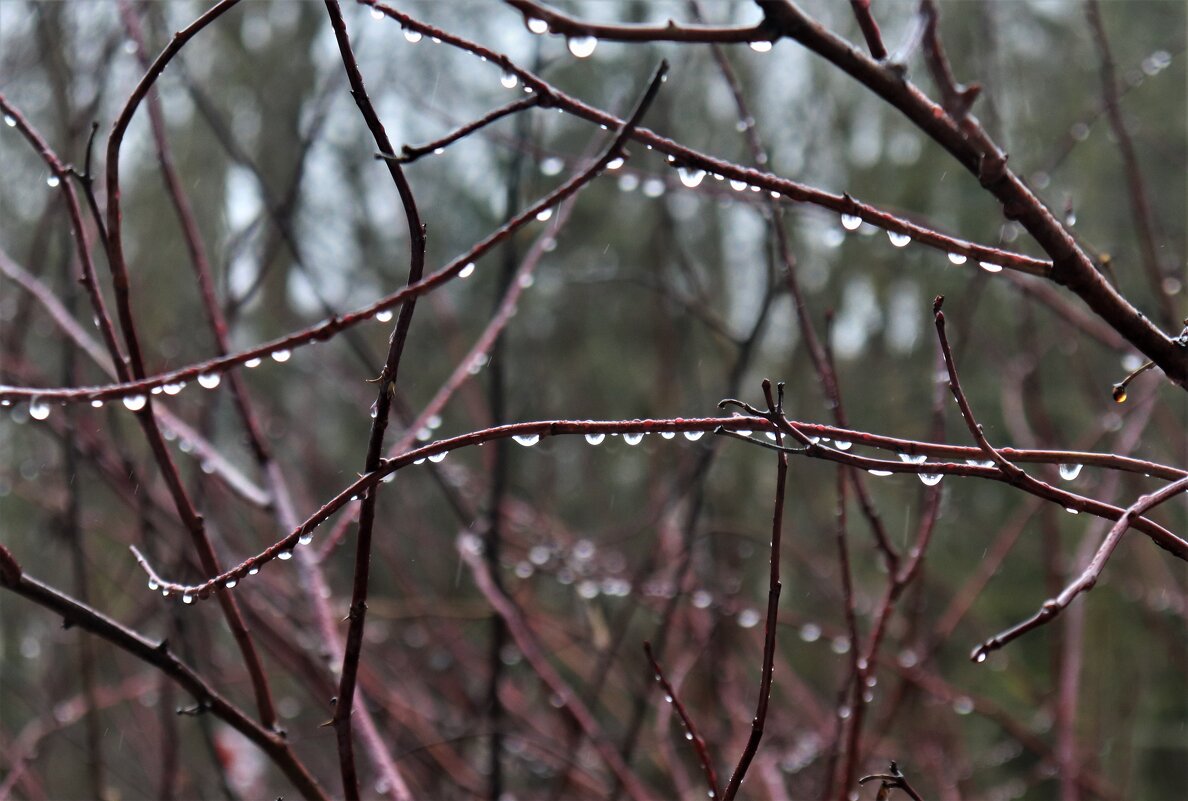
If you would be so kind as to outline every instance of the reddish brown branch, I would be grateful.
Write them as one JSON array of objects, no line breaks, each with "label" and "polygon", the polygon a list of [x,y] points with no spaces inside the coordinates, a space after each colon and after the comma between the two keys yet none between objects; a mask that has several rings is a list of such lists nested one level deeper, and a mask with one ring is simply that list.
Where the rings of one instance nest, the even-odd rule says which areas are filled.
[{"label": "reddish brown branch", "polygon": [[665,694],[665,700],[671,703],[686,730],[686,738],[692,742],[700,766],[706,781],[709,797],[714,799],[718,791],[718,781],[707,745],[688,713],[676,690],[667,679],[662,668],[652,652],[651,642],[644,642],[644,650],[655,676]]},{"label": "reddish brown branch", "polygon": [[975,648],[971,654],[971,661],[983,663],[989,653],[1002,647],[1020,636],[1047,623],[1058,615],[1079,595],[1090,590],[1094,587],[1110,557],[1135,519],[1162,503],[1188,490],[1188,477],[1168,484],[1156,491],[1143,496],[1122,513],[1080,575],[1058,595],[1045,601],[1038,612],[1029,619],[994,636]]},{"label": "reddish brown branch", "polygon": [[[784,503],[788,468],[787,453],[782,451],[777,454],[776,483],[770,548],[768,598],[764,632],[764,640],[759,695],[748,741],[723,792],[723,801],[733,801],[762,740],[766,723],[773,676],[778,616],[778,604],[782,586],[780,579],[781,546]],[[783,384],[777,385],[777,396],[773,399],[770,381],[764,379],[763,389],[770,415],[783,420]],[[783,432],[776,430],[776,443],[781,445]]]},{"label": "reddish brown branch", "polygon": [[873,58],[881,61],[887,57],[887,51],[883,42],[879,27],[870,10],[870,0],[850,0],[850,4],[857,22]]}]

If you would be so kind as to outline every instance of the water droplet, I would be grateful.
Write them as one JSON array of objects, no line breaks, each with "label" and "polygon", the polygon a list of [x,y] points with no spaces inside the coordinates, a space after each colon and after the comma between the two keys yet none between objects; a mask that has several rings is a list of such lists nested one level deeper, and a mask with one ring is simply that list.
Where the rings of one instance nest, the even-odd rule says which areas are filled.
[{"label": "water droplet", "polygon": [[423,38],[420,32],[410,29],[404,29],[404,37],[408,43],[417,43]]},{"label": "water droplet", "polygon": [[414,465],[418,465],[423,464],[426,460],[425,456],[415,460],[413,462]]},{"label": "water droplet", "polygon": [[238,585],[238,581],[234,579],[228,579],[224,584],[225,589],[232,589]]},{"label": "water droplet", "polygon": [[913,455],[905,453],[898,453],[899,457],[904,463],[921,464],[925,462],[927,457],[924,455]]},{"label": "water droplet", "polygon": [[690,441],[697,441],[704,435],[704,431],[685,431],[684,434],[685,438]]},{"label": "water droplet", "polygon": [[279,363],[287,362],[291,356],[291,352],[287,349],[282,349],[275,351],[271,354],[271,358],[275,361]]},{"label": "water droplet", "polygon": [[729,182],[730,187],[735,191],[742,191],[746,189],[748,185],[747,182],[741,180],[731,179]]},{"label": "water droplet", "polygon": [[50,406],[39,399],[35,398],[30,401],[29,410],[29,414],[33,419],[41,421],[47,419],[50,413]]},{"label": "water droplet", "polygon": [[868,472],[870,474],[877,477],[886,477],[892,475],[892,471],[889,471],[877,469],[869,469]]},{"label": "water droplet", "polygon": [[639,186],[639,180],[637,176],[631,173],[620,175],[618,182],[618,188],[624,192],[632,192]]},{"label": "water droplet", "polygon": [[443,423],[443,419],[439,414],[434,414],[427,419],[425,423],[426,428],[433,430],[439,428]]},{"label": "water droplet", "polygon": [[148,589],[153,590],[153,591],[158,590],[160,586],[158,582],[154,579],[150,578],[147,583]]},{"label": "water droplet", "polygon": [[261,364],[262,360],[258,357],[254,357],[244,362],[244,367],[251,369],[257,367]]},{"label": "water droplet", "polygon": [[377,322],[386,323],[390,321],[393,317],[393,312],[387,308],[376,312],[374,318]]},{"label": "water droplet", "polygon": [[976,651],[974,657],[974,661],[978,663],[982,663],[986,661],[987,657],[987,652],[983,648],[979,647]]},{"label": "water droplet", "polygon": [[897,659],[898,664],[904,668],[910,668],[915,666],[918,662],[918,656],[914,650],[910,649],[905,649],[899,652]]},{"label": "water droplet", "polygon": [[847,441],[839,440],[834,440],[834,446],[837,450],[842,451],[848,451],[852,447],[852,443]]},{"label": "water droplet", "polygon": [[907,245],[911,242],[911,238],[909,235],[893,231],[887,231],[888,238],[893,246],[899,248],[905,247]]},{"label": "water droplet", "polygon": [[1059,464],[1059,474],[1061,478],[1067,481],[1071,481],[1076,479],[1082,470],[1082,464]]},{"label": "water droplet", "polygon": [[995,273],[999,272],[1003,269],[1001,265],[991,263],[982,261],[983,262],[979,262],[979,266],[986,271],[991,273]]},{"label": "water droplet", "polygon": [[757,625],[760,619],[759,613],[753,609],[747,608],[738,614],[738,624],[743,628],[752,628]]},{"label": "water droplet", "polygon": [[9,127],[15,127],[17,123],[16,119],[13,116],[5,114],[3,119],[5,124]]},{"label": "water droplet", "polygon": [[687,731],[685,733],[685,738],[688,742],[693,740],[693,735],[691,732]]},{"label": "water droplet", "polygon": [[760,53],[766,53],[771,51],[773,47],[773,42],[766,40],[751,41],[749,47],[754,51]]},{"label": "water droplet", "polygon": [[535,277],[530,273],[523,273],[518,280],[519,287],[527,289],[531,287],[535,282]]},{"label": "water droplet", "polygon": [[1075,211],[1069,211],[1065,217],[1065,224],[1070,227],[1075,226],[1077,221],[1077,217]]},{"label": "water droplet", "polygon": [[701,184],[707,173],[703,170],[695,168],[680,167],[678,170],[678,175],[681,182],[685,187],[691,188],[695,188]]},{"label": "water droplet", "polygon": [[953,707],[955,712],[960,715],[966,715],[971,714],[974,710],[974,702],[969,698],[965,696],[962,696],[954,700]]},{"label": "water droplet", "polygon": [[847,719],[851,716],[852,712],[851,707],[842,705],[844,706],[839,708],[837,713],[839,718],[843,720]]},{"label": "water droplet", "polygon": [[961,265],[967,262],[967,257],[964,255],[956,253],[949,253],[948,258],[951,263],[955,265]]},{"label": "water droplet", "polygon": [[162,386],[162,390],[166,395],[173,396],[178,395],[185,385],[184,381],[183,382],[167,383]]},{"label": "water droplet", "polygon": [[604,441],[606,435],[603,433],[589,433],[585,435],[586,441],[591,445],[598,445]]},{"label": "water droplet", "polygon": [[666,190],[666,186],[663,180],[656,178],[649,178],[643,183],[642,192],[647,198],[657,198],[663,195]]},{"label": "water droplet", "polygon": [[799,635],[802,641],[811,643],[820,639],[822,633],[820,627],[812,623],[807,623],[802,626],[800,630]]},{"label": "water droplet", "polygon": [[378,416],[378,399],[370,407],[369,411],[369,415],[371,419],[376,419]]},{"label": "water droplet", "polygon": [[943,477],[943,474],[933,474],[921,473],[917,476],[925,486],[934,486],[940,483]]},{"label": "water droplet", "polygon": [[94,408],[102,408],[105,402],[101,399],[95,399],[91,401],[91,406]]},{"label": "water droplet", "polygon": [[183,594],[182,599],[183,603],[188,605],[193,603],[194,599],[192,595],[188,592]]},{"label": "water droplet", "polygon": [[518,84],[518,77],[513,73],[506,71],[502,73],[500,80],[502,86],[509,89],[515,88]]},{"label": "water droplet", "polygon": [[123,405],[130,411],[138,411],[144,408],[147,402],[146,396],[138,394],[124,397],[122,400]]},{"label": "water droplet", "polygon": [[839,636],[832,639],[830,646],[832,651],[837,654],[844,654],[849,652],[851,648],[849,637]]},{"label": "water droplet", "polygon": [[594,36],[579,36],[569,38],[567,42],[568,49],[575,58],[586,58],[592,55],[597,47],[598,41]]},{"label": "water droplet", "polygon": [[442,452],[440,453],[434,454],[428,457],[429,461],[433,463],[439,463],[443,461],[447,456],[447,452]]},{"label": "water droplet", "polygon": [[644,434],[642,433],[624,433],[623,438],[625,443],[632,446],[637,445],[643,440]]},{"label": "water droplet", "polygon": [[257,567],[253,567],[248,570],[248,575],[253,576],[258,574],[259,572],[259,568]]},{"label": "water droplet", "polygon": [[1065,507],[1065,511],[1071,514],[1075,515],[1079,514],[1079,510],[1069,507]]},{"label": "water droplet", "polygon": [[660,436],[666,440],[670,440],[674,438],[676,434],[670,431],[664,431],[666,432],[661,432]]},{"label": "water droplet", "polygon": [[665,702],[670,703],[674,702],[673,701],[673,696],[669,694],[666,693],[664,697]]},{"label": "water droplet", "polygon": [[537,18],[528,18],[526,24],[530,32],[534,34],[545,34],[549,29],[548,23],[541,19]]},{"label": "water droplet", "polygon": [[538,434],[528,434],[526,435],[514,435],[513,439],[519,444],[526,447],[531,447],[538,443],[540,438]]},{"label": "water droplet", "polygon": [[1127,399],[1128,395],[1125,387],[1120,385],[1116,385],[1113,387],[1112,396],[1114,401],[1119,404],[1124,403]]},{"label": "water droplet", "polygon": [[283,561],[287,561],[291,559],[293,555],[292,549],[281,550],[277,555],[277,558]]},{"label": "water droplet", "polygon": [[213,389],[219,386],[221,382],[221,376],[216,373],[209,373],[205,374],[201,374],[196,378],[200,386],[206,389]]},{"label": "water droplet", "polygon": [[383,12],[378,8],[373,7],[370,12],[371,17],[376,20],[383,20],[384,16]]},{"label": "water droplet", "polygon": [[549,220],[553,215],[553,211],[550,207],[541,211],[536,214],[536,219],[541,222],[545,222]]},{"label": "water droplet", "polygon": [[46,179],[47,186],[51,188],[57,188],[60,184],[60,178],[56,175],[51,175]]},{"label": "water droplet", "polygon": [[617,170],[623,166],[625,162],[622,157],[616,157],[607,162],[606,169],[610,171]]},{"label": "water droplet", "polygon": [[311,543],[313,539],[313,535],[312,532],[307,532],[300,535],[298,539],[298,545],[307,545]]},{"label": "water droplet", "polygon": [[713,598],[711,594],[704,590],[696,590],[692,596],[692,602],[695,608],[702,609],[708,608],[712,603]]}]

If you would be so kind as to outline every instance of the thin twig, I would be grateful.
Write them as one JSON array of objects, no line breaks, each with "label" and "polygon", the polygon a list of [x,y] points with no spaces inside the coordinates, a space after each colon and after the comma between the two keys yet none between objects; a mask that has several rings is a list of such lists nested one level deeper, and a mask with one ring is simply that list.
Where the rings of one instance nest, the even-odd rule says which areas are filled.
[{"label": "thin twig", "polygon": [[718,780],[706,742],[697,729],[675,689],[667,679],[662,668],[653,653],[651,643],[644,641],[644,650],[657,681],[665,693],[665,700],[671,703],[686,730],[686,739],[691,741],[706,782],[709,798],[715,798],[718,791]]},{"label": "thin twig", "polygon": [[989,653],[1002,647],[1020,636],[1049,622],[1068,606],[1077,596],[1092,589],[1096,584],[1103,569],[1124,535],[1136,519],[1151,509],[1183,492],[1188,489],[1188,477],[1169,484],[1154,492],[1142,496],[1120,516],[1080,575],[1058,595],[1045,601],[1038,612],[1029,619],[1006,630],[980,644],[971,652],[971,661],[984,662]]}]

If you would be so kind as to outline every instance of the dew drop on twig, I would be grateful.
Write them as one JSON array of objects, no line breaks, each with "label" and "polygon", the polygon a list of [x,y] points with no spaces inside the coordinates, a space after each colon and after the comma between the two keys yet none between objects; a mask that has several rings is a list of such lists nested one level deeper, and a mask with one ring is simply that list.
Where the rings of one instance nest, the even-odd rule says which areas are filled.
[{"label": "dew drop on twig", "polygon": [[530,32],[534,34],[544,34],[549,30],[549,26],[547,22],[538,18],[529,18],[526,23],[527,26]]},{"label": "dew drop on twig", "polygon": [[271,354],[271,358],[275,361],[279,363],[287,362],[291,356],[291,352],[287,349],[282,349],[275,351]]},{"label": "dew drop on twig", "polygon": [[949,253],[948,258],[951,263],[955,265],[961,265],[967,262],[967,257],[964,255],[956,253]]},{"label": "dew drop on twig", "polygon": [[637,445],[642,441],[644,434],[642,433],[624,433],[623,438],[625,443],[632,446]]},{"label": "dew drop on twig", "polygon": [[979,262],[979,266],[986,271],[991,273],[995,273],[999,272],[1004,268],[1000,265],[982,261],[984,262]]},{"label": "dew drop on twig", "polygon": [[125,396],[122,400],[123,405],[130,411],[136,412],[144,408],[147,402],[147,397],[141,394]]},{"label": "dew drop on twig", "polygon": [[704,431],[685,431],[684,434],[685,438],[690,441],[697,441],[704,435]]},{"label": "dew drop on twig", "polygon": [[606,435],[603,433],[589,433],[585,435],[585,440],[591,445],[598,445],[604,441]]},{"label": "dew drop on twig", "polygon": [[843,214],[841,217],[841,223],[844,228],[849,231],[856,231],[862,224],[862,219],[857,216],[847,214]]},{"label": "dew drop on twig", "polygon": [[513,435],[513,439],[519,444],[526,447],[531,447],[538,443],[540,438],[538,434],[527,434],[525,435]]},{"label": "dew drop on twig", "polygon": [[221,376],[216,373],[207,373],[205,374],[201,374],[196,378],[200,386],[206,389],[213,389],[219,386],[221,382]]},{"label": "dew drop on twig", "polygon": [[598,41],[594,36],[579,36],[577,37],[572,37],[567,40],[567,46],[571,54],[577,58],[586,58],[592,55],[597,47]]},{"label": "dew drop on twig", "polygon": [[517,76],[513,73],[506,71],[502,73],[500,80],[501,84],[504,88],[513,89],[518,85],[519,80]]},{"label": "dew drop on twig", "polygon": [[768,40],[758,40],[750,42],[750,48],[754,51],[760,53],[766,53],[771,51],[773,47],[773,43]]},{"label": "dew drop on twig", "polygon": [[1059,474],[1061,478],[1067,481],[1071,481],[1076,479],[1082,470],[1082,464],[1059,464]]},{"label": "dew drop on twig", "polygon": [[35,398],[30,402],[29,409],[29,413],[32,418],[36,420],[42,421],[47,419],[50,413],[50,408],[49,404]]},{"label": "dew drop on twig", "polygon": [[423,37],[420,32],[410,29],[404,29],[404,37],[407,42],[415,44],[420,41]]},{"label": "dew drop on twig", "polygon": [[911,238],[909,235],[893,231],[887,231],[888,238],[893,246],[899,248],[905,247],[907,245],[911,242]]},{"label": "dew drop on twig", "polygon": [[680,167],[678,170],[678,176],[682,184],[686,187],[691,188],[695,188],[701,184],[707,173],[703,170],[695,168]]}]

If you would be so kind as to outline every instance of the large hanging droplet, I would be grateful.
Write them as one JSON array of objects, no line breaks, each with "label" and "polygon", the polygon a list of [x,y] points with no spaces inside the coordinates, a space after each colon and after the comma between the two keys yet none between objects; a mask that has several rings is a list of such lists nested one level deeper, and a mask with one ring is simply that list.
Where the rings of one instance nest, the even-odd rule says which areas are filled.
[{"label": "large hanging droplet", "polygon": [[1076,480],[1082,469],[1082,464],[1059,464],[1059,474],[1062,479],[1069,481]]},{"label": "large hanging droplet", "polygon": [[122,401],[123,405],[130,411],[136,412],[144,408],[147,402],[146,396],[142,395],[131,395],[123,398]]},{"label": "large hanging droplet", "polygon": [[567,42],[568,49],[575,58],[586,58],[592,55],[597,47],[598,41],[595,37],[591,36],[570,37]]},{"label": "large hanging droplet", "polygon": [[538,443],[540,438],[538,434],[528,434],[526,435],[514,435],[513,439],[519,444],[526,447],[531,447]]}]

